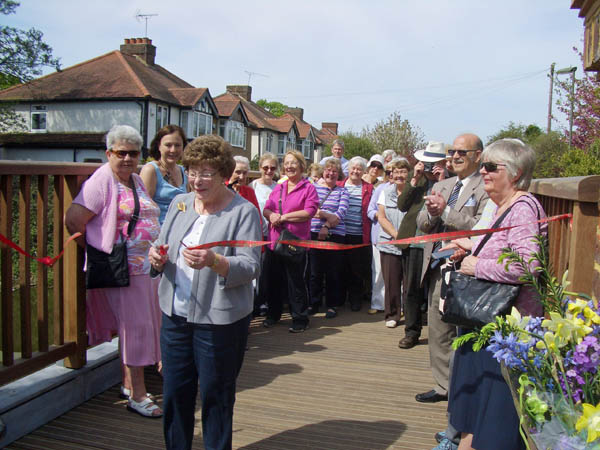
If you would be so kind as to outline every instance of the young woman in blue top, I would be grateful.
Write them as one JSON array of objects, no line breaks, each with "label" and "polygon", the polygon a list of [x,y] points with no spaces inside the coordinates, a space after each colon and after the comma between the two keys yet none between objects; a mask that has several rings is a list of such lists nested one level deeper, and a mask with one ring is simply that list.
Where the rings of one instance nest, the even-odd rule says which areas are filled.
[{"label": "young woman in blue top", "polygon": [[140,173],[142,179],[150,196],[160,209],[159,221],[162,226],[170,203],[175,196],[187,192],[187,177],[183,167],[177,164],[183,154],[183,150],[187,140],[183,129],[175,125],[168,125],[160,129],[150,144],[149,155],[156,160],[145,164]]}]

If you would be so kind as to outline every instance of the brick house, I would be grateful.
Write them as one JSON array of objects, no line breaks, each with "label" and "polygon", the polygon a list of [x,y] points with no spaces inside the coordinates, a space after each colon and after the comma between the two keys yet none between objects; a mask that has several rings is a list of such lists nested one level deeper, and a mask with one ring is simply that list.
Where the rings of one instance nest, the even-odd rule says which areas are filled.
[{"label": "brick house", "polygon": [[114,124],[128,124],[140,131],[146,149],[158,129],[167,124],[181,125],[189,138],[215,132],[218,119],[217,108],[207,88],[197,88],[155,63],[156,48],[148,38],[126,39],[119,49],[35,80],[0,91],[0,102],[11,106],[27,125],[28,131],[0,135],[0,159],[7,159],[80,162],[87,160],[105,160],[103,136]]}]

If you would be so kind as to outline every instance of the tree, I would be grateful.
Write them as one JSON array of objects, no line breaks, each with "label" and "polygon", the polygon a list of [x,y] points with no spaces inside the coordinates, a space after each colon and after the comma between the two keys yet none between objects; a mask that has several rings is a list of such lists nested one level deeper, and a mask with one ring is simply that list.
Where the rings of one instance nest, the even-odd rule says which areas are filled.
[{"label": "tree", "polygon": [[[557,105],[559,110],[569,117],[571,108],[571,101],[573,101],[574,110],[573,119],[573,128],[572,145],[585,151],[600,138],[600,82],[596,78],[596,74],[583,71],[584,76],[580,79],[575,79],[575,84],[574,95],[571,95],[571,79],[561,80],[556,81],[556,91],[558,95]],[[573,50],[578,53],[583,63],[583,55],[575,46]],[[568,131],[564,129],[567,140],[568,138]]]},{"label": "tree", "polygon": [[514,138],[519,139],[528,144],[532,143],[543,133],[540,127],[534,124],[526,126],[523,124],[516,124],[510,120],[509,124],[494,135],[488,136],[487,141],[488,144],[500,139],[507,138]]},{"label": "tree", "polygon": [[574,148],[563,154],[560,160],[560,164],[562,167],[561,175],[565,177],[595,175],[600,174],[600,158],[597,157],[600,153],[600,139],[597,139],[590,147],[587,152],[578,148]]},{"label": "tree", "polygon": [[289,106],[282,103],[275,101],[268,102],[266,99],[259,99],[256,103],[263,108],[270,112],[277,117],[280,117],[284,115]]},{"label": "tree", "polygon": [[[355,156],[361,156],[368,160],[373,155],[377,153],[371,141],[363,136],[358,135],[352,132],[347,132],[340,135],[337,137],[344,142],[345,151],[344,152],[344,157],[348,160]],[[325,155],[330,156],[331,154],[331,144],[326,146]]]},{"label": "tree", "polygon": [[400,113],[394,112],[386,119],[377,122],[373,128],[365,127],[362,132],[362,136],[371,141],[377,153],[380,153],[387,149],[393,149],[397,153],[405,156],[409,156],[413,154],[415,150],[425,147],[424,136],[420,129],[417,126],[411,125],[407,119],[402,120]]},{"label": "tree", "polygon": [[[4,89],[15,84],[27,82],[42,74],[43,67],[53,67],[58,71],[60,67],[59,60],[53,57],[51,47],[42,41],[43,33],[33,27],[27,31],[11,27],[0,25],[0,89]],[[14,131],[20,129],[28,129],[22,116],[17,115],[11,105],[5,104],[0,106],[0,132]],[[8,15],[14,13],[20,2],[12,0],[0,0],[0,14]]]}]

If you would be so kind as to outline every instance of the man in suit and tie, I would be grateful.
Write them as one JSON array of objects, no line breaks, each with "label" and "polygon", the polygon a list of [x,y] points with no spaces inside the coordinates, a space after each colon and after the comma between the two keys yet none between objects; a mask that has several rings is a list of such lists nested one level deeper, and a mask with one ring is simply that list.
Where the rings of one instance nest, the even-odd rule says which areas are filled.
[{"label": "man in suit and tie", "polygon": [[[417,217],[417,225],[421,231],[430,234],[447,231],[470,230],[478,222],[489,196],[484,190],[484,182],[478,170],[483,146],[481,139],[473,134],[464,134],[457,137],[448,152],[456,176],[437,182],[433,187],[430,195],[426,197],[425,205]],[[436,386],[430,391],[415,395],[418,402],[434,402],[447,400],[449,381],[450,366],[453,355],[451,344],[456,334],[456,327],[443,322],[439,311],[440,291],[442,283],[440,261],[432,258],[431,254],[441,247],[441,242],[424,244],[422,281],[428,284],[428,341],[432,373]]]}]

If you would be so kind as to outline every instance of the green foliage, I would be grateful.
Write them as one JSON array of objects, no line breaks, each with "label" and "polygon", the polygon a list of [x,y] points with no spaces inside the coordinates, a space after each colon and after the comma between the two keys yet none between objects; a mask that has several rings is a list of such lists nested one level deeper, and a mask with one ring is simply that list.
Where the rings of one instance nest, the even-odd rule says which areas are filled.
[{"label": "green foliage", "polygon": [[394,112],[387,118],[377,122],[373,128],[365,127],[362,131],[361,136],[371,141],[374,147],[376,153],[380,153],[387,149],[394,149],[398,155],[409,156],[413,154],[415,150],[425,147],[424,136],[419,127],[412,125],[407,119],[402,120],[400,113]]},{"label": "green foliage", "polygon": [[270,102],[265,99],[260,99],[255,103],[270,112],[277,117],[283,116],[288,108],[288,105],[275,101]]},{"label": "green foliage", "polygon": [[250,170],[259,170],[259,161],[260,157],[259,155],[255,155],[255,156],[250,162]]},{"label": "green foliage", "polygon": [[541,133],[531,144],[532,148],[536,151],[536,165],[534,173],[534,178],[555,178],[565,176],[562,171],[563,167],[560,163],[561,156],[569,150],[568,143],[560,133],[552,131],[549,133]]},{"label": "green foliage", "polygon": [[[360,136],[352,132],[347,132],[339,135],[339,139],[343,140],[345,148],[344,157],[348,160],[355,156],[362,156],[368,160],[372,155],[377,153],[373,144],[370,140],[362,136]],[[328,144],[325,149],[325,156],[331,156],[331,144]]]},{"label": "green foliage", "polygon": [[562,168],[561,175],[567,177],[593,175],[600,175],[600,160],[597,155],[600,148],[600,138],[592,144],[590,151],[587,152],[578,148],[574,148],[564,153],[560,159],[560,165]]}]

